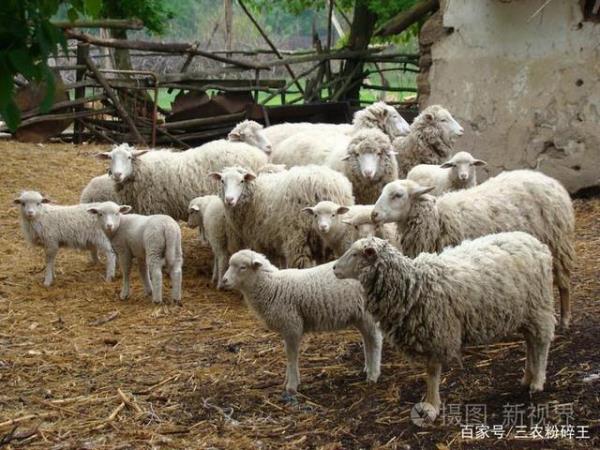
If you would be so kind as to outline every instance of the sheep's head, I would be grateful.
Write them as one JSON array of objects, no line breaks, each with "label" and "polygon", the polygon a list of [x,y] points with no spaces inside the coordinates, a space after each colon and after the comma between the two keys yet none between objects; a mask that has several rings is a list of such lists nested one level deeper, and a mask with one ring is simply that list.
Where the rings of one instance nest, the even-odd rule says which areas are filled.
[{"label": "sheep's head", "polygon": [[425,130],[429,129],[434,135],[439,135],[443,142],[449,145],[458,137],[462,136],[464,132],[463,127],[455,120],[447,109],[439,105],[433,105],[428,107],[419,114],[411,126],[411,130],[417,128],[421,130]]},{"label": "sheep's head", "polygon": [[356,241],[352,245],[337,261],[333,267],[334,273],[337,278],[342,279],[350,278],[353,279],[358,279],[361,273],[364,269],[372,266],[378,257],[379,252],[389,244],[384,240],[374,237],[362,239]]},{"label": "sheep's head", "polygon": [[383,102],[377,102],[361,110],[356,112],[354,116],[353,122],[355,129],[370,128],[377,128],[384,132],[392,139],[396,137],[407,135],[410,131],[409,125],[403,117],[398,112],[395,108]]},{"label": "sheep's head", "polygon": [[221,172],[214,172],[209,174],[210,178],[221,183],[219,194],[226,207],[235,207],[247,191],[247,186],[253,183],[256,178],[254,173],[247,169],[239,167],[227,167]]},{"label": "sheep's head", "polygon": [[336,224],[340,223],[339,217],[349,211],[348,207],[339,205],[333,202],[327,201],[322,201],[312,207],[306,207],[301,210],[312,217],[313,217],[313,225],[314,229],[321,234],[326,235],[330,233]]},{"label": "sheep's head", "polygon": [[95,216],[99,226],[107,236],[111,236],[116,233],[120,226],[122,215],[130,213],[132,209],[130,205],[119,205],[110,201],[108,202],[104,202],[87,209],[87,212]]},{"label": "sheep's head", "polygon": [[96,155],[97,158],[106,160],[110,160],[110,167],[108,173],[116,183],[123,183],[133,178],[135,160],[151,150],[137,150],[127,144],[122,144],[112,149],[110,152],[103,152]]},{"label": "sheep's head", "polygon": [[203,213],[206,207],[206,205],[210,200],[210,196],[200,196],[202,197],[197,197],[191,200],[188,207],[188,219],[187,223],[190,228],[196,228],[202,226],[203,217]]},{"label": "sheep's head", "polygon": [[384,175],[386,165],[396,165],[395,156],[390,139],[384,133],[377,129],[364,129],[357,132],[352,138],[348,146],[346,155],[342,159],[348,162],[354,172],[368,180],[375,181],[379,180]]},{"label": "sheep's head", "polygon": [[252,284],[252,282],[256,277],[259,272],[272,272],[277,270],[268,260],[264,255],[250,250],[242,250],[233,254],[229,261],[229,266],[223,277],[222,282],[225,289],[231,289],[242,290],[246,287]]},{"label": "sheep's head", "polygon": [[366,238],[375,236],[379,237],[383,236],[383,228],[384,224],[382,222],[376,223],[373,221],[371,215],[373,208],[371,207],[362,212],[352,215],[352,217],[346,219],[342,219],[342,222],[346,225],[353,228],[355,233],[356,239]]},{"label": "sheep's head", "polygon": [[264,133],[262,125],[254,121],[246,120],[240,123],[228,134],[228,140],[234,142],[243,142],[261,149],[265,154],[270,155],[272,151],[272,147],[271,143]]},{"label": "sheep's head", "polygon": [[408,217],[413,202],[418,201],[420,197],[434,189],[434,187],[424,187],[410,180],[396,180],[386,185],[374,206],[371,216],[372,220],[376,223],[405,222]]},{"label": "sheep's head", "polygon": [[43,208],[43,204],[51,202],[51,201],[38,191],[23,191],[19,196],[13,200],[14,204],[19,206],[22,217],[29,221],[37,219]]},{"label": "sheep's head", "polygon": [[448,161],[440,165],[440,168],[450,169],[450,178],[454,183],[466,186],[468,186],[476,183],[476,167],[481,167],[487,164],[485,161],[476,159],[468,152],[461,151],[452,156]]}]

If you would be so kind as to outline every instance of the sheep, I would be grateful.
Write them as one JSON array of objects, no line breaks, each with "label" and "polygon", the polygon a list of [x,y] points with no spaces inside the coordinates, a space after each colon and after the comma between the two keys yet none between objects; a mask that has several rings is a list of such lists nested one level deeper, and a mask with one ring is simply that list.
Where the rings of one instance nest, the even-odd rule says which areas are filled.
[{"label": "sheep", "polygon": [[226,288],[240,291],[249,307],[264,324],[283,338],[287,357],[286,386],[286,394],[296,395],[300,379],[298,364],[298,355],[302,337],[308,332],[331,331],[345,329],[352,326],[358,329],[363,338],[365,365],[368,382],[376,382],[380,374],[382,334],[372,316],[364,310],[364,294],[359,283],[353,280],[337,280],[332,271],[333,263],[306,269],[295,269],[279,270],[263,255],[250,250],[241,250],[230,257],[229,267],[223,278],[223,282]]},{"label": "sheep", "polygon": [[278,148],[283,141],[289,137],[297,133],[311,133],[317,131],[322,131],[324,132],[328,130],[337,134],[350,134],[353,129],[352,124],[345,123],[339,124],[302,122],[294,123],[286,123],[278,124],[264,128],[264,134],[271,144],[274,149]]},{"label": "sheep", "polygon": [[93,203],[109,201],[113,201],[118,202],[118,195],[115,189],[114,183],[109,174],[105,174],[93,178],[84,188],[80,197],[80,203]]},{"label": "sheep", "polygon": [[439,254],[422,253],[414,259],[408,258],[385,241],[374,237],[357,241],[334,265],[333,270],[338,279],[358,279],[365,292],[367,309],[379,323],[385,336],[411,359],[425,363],[427,378],[427,392],[425,401],[433,407],[427,411],[432,421],[439,412],[441,403],[439,389],[442,365],[459,358],[463,346],[490,343],[518,331],[524,334],[527,347],[527,357],[522,382],[532,392],[543,391],[549,347],[554,335],[555,324],[552,293],[552,256],[547,246],[523,231],[488,235],[445,250]]},{"label": "sheep", "polygon": [[317,164],[324,164],[331,153],[344,152],[350,143],[352,135],[361,130],[375,128],[386,134],[392,139],[407,134],[409,130],[408,124],[392,106],[387,105],[383,102],[378,102],[362,110],[355,113],[351,132],[341,132],[328,128],[324,128],[294,133],[274,148],[271,158],[272,162],[285,164],[289,167],[298,165]]},{"label": "sheep", "polygon": [[181,231],[179,226],[171,216],[161,215],[155,215],[147,216],[135,214],[127,214],[133,209],[128,205],[119,205],[110,201],[87,207],[88,217],[95,217],[96,223],[95,229],[100,229],[110,241],[118,256],[123,278],[123,282],[120,297],[122,301],[130,296],[130,274],[133,257],[137,259],[139,272],[143,282],[145,295],[151,295],[154,303],[162,304],[162,267],[166,264],[169,272],[172,288],[171,297],[174,303],[181,305],[182,262]]},{"label": "sheep", "polygon": [[347,207],[330,201],[322,201],[311,207],[306,207],[301,210],[313,218],[313,228],[322,240],[326,248],[330,249],[336,258],[340,257],[351,245],[355,241],[361,238],[375,236],[390,240],[395,238],[395,225],[391,223],[383,224],[375,224],[371,219],[372,205],[355,205]]},{"label": "sheep", "polygon": [[311,266],[315,260],[319,260],[321,252],[320,240],[312,229],[310,220],[298,211],[305,206],[310,206],[313,202],[328,199],[346,205],[353,205],[352,188],[350,182],[342,175],[328,168],[319,166],[304,166],[277,173],[256,175],[247,168],[237,167],[229,167],[220,172],[211,173],[210,177],[222,183],[219,194],[224,203],[228,234],[228,244],[232,253],[243,248],[248,247],[268,254],[270,258],[283,258],[287,267],[301,268]]},{"label": "sheep", "polygon": [[27,242],[32,245],[43,247],[46,255],[46,264],[44,282],[44,286],[48,287],[52,285],[55,277],[55,260],[60,247],[92,250],[94,255],[97,249],[101,251],[106,255],[106,280],[110,281],[114,278],[116,258],[109,241],[100,231],[95,229],[94,222],[85,211],[89,205],[72,205],[68,206],[54,205],[49,205],[50,200],[37,191],[24,191],[12,202],[20,207],[20,223],[22,231]]},{"label": "sheep", "polygon": [[528,232],[549,246],[554,258],[554,279],[558,286],[561,300],[561,326],[568,327],[571,315],[569,281],[574,259],[574,213],[571,199],[563,186],[556,180],[536,171],[526,170],[517,170],[502,173],[470,189],[447,193],[437,198],[425,194],[433,188],[421,186],[409,180],[399,180],[386,185],[372,212],[374,222],[396,222],[400,236],[400,247],[407,256],[414,257],[423,252],[439,252],[449,245],[457,245],[463,240],[503,231],[521,231]]},{"label": "sheep", "polygon": [[463,135],[464,130],[446,109],[439,105],[432,105],[423,110],[414,120],[410,127],[410,131],[407,136],[395,138],[393,142],[394,148],[397,152],[397,156],[400,178],[405,178],[412,167],[421,164],[440,164],[448,158],[452,152],[452,146],[455,139]]},{"label": "sheep", "polygon": [[204,175],[210,172],[220,170],[227,166],[239,164],[256,171],[267,163],[267,156],[257,148],[241,142],[230,142],[218,140],[208,143],[196,148],[183,152],[136,150],[125,144],[115,147],[111,151],[98,154],[98,158],[110,160],[110,168],[120,202],[132,206],[135,212],[141,214],[166,214],[177,220],[187,220],[189,202],[195,197],[215,193],[218,186]]},{"label": "sheep", "polygon": [[252,120],[244,120],[235,126],[228,135],[227,139],[231,142],[244,142],[258,148],[263,151],[266,155],[270,155],[272,151],[272,146],[265,133],[262,125]]},{"label": "sheep", "polygon": [[226,268],[228,259],[227,240],[225,217],[225,209],[222,200],[217,196],[211,195],[194,198],[189,205],[188,225],[192,228],[198,227],[200,232],[204,237],[212,249],[214,257],[213,261],[212,282],[218,289],[222,288],[222,278]]},{"label": "sheep", "polygon": [[449,160],[440,165],[424,164],[417,165],[410,170],[407,175],[407,179],[411,180],[423,186],[433,186],[432,195],[438,196],[446,192],[470,188],[477,185],[476,171],[476,167],[486,166],[486,162],[475,158],[468,152],[461,151],[452,156]]}]

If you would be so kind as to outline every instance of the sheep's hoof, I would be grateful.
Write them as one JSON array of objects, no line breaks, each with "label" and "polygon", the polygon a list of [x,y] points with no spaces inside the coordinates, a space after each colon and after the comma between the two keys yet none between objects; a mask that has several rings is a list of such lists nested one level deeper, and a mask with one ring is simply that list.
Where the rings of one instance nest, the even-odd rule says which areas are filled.
[{"label": "sheep's hoof", "polygon": [[529,390],[530,394],[533,394],[538,392],[542,392],[543,390],[544,383],[542,382],[537,382],[535,383],[531,383],[529,386]]},{"label": "sheep's hoof", "polygon": [[44,280],[43,284],[45,287],[49,287],[53,284],[53,280]]},{"label": "sheep's hoof", "polygon": [[567,331],[569,329],[570,325],[570,317],[562,317],[560,321],[560,326],[561,330]]},{"label": "sheep's hoof", "polygon": [[124,301],[125,299],[126,301],[129,297],[129,293],[121,292],[119,298]]},{"label": "sheep's hoof", "polygon": [[298,404],[298,400],[296,394],[296,392],[291,393],[286,390],[282,394],[282,401],[286,404],[294,406]]},{"label": "sheep's hoof", "polygon": [[379,373],[375,374],[367,374],[367,383],[372,384],[376,384],[380,375]]}]

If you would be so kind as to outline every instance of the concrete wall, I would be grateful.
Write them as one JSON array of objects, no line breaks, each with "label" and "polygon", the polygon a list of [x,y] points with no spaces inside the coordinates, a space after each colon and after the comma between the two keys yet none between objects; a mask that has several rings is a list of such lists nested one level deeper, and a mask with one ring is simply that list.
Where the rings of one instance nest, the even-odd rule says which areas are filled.
[{"label": "concrete wall", "polygon": [[439,103],[449,108],[465,129],[465,135],[456,142],[457,150],[467,150],[488,161],[490,174],[513,168],[535,168],[561,180],[571,192],[600,183],[600,23],[584,22],[580,0],[553,0],[534,19],[528,20],[546,0],[441,0],[441,19],[436,22],[445,29],[435,31],[435,18],[423,29],[429,34],[437,37],[431,45],[431,64],[427,77],[430,93],[421,97],[422,106]]}]

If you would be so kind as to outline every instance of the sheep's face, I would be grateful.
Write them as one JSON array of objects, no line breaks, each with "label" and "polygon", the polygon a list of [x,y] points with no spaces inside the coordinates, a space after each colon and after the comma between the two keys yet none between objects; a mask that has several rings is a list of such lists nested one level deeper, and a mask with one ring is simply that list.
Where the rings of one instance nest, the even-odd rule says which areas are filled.
[{"label": "sheep's face", "polygon": [[202,222],[202,215],[200,210],[200,206],[195,204],[191,204],[188,209],[188,219],[187,223],[190,228],[196,228],[201,226]]},{"label": "sheep's face", "polygon": [[368,238],[355,241],[352,245],[337,261],[333,267],[335,276],[340,279],[358,279],[362,271],[373,264],[377,258],[378,249],[384,245],[386,241],[373,237]]},{"label": "sheep's face", "polygon": [[382,236],[383,230],[383,223],[375,223],[371,220],[350,220],[348,221],[344,220],[343,223],[353,228],[358,240],[360,239],[377,236]]},{"label": "sheep's face", "polygon": [[235,207],[238,203],[244,192],[247,184],[253,182],[256,178],[255,174],[245,169],[239,168],[232,168],[230,167],[225,169],[219,173],[215,172],[208,175],[214,180],[222,182],[221,183],[220,195],[226,207]]},{"label": "sheep's face", "polygon": [[348,207],[338,205],[332,202],[327,201],[323,201],[312,207],[305,207],[302,211],[313,217],[313,226],[320,234],[327,235],[332,231],[337,223],[339,223],[339,217],[349,211]]},{"label": "sheep's face", "polygon": [[357,132],[348,145],[347,154],[342,160],[348,161],[353,171],[358,175],[363,177],[368,180],[377,181],[383,176],[384,168],[386,161],[392,159],[391,165],[395,162],[394,157],[397,153],[393,151],[390,139],[382,132],[376,129],[365,129]]},{"label": "sheep's face", "polygon": [[423,119],[428,124],[432,125],[438,128],[442,139],[445,143],[451,143],[458,137],[462,136],[464,132],[463,128],[452,116],[448,110],[439,105],[432,105],[424,110],[418,118],[420,120],[414,119],[418,122]]},{"label": "sheep's face", "polygon": [[410,132],[410,128],[408,122],[400,115],[396,109],[386,104],[383,115],[383,130],[389,137],[393,138],[406,135]]},{"label": "sheep's face", "polygon": [[439,166],[442,168],[451,170],[450,175],[451,179],[465,185],[468,185],[475,181],[476,177],[476,167],[486,166],[486,162],[478,159],[473,158],[471,154],[467,152],[458,152],[448,161]]},{"label": "sheep's face", "polygon": [[256,122],[252,121],[244,121],[233,129],[228,136],[228,140],[234,142],[236,141],[243,142],[261,149],[265,154],[270,155],[272,151],[272,147],[271,143],[264,133],[263,126]]},{"label": "sheep's face", "polygon": [[49,203],[49,200],[40,193],[36,191],[23,191],[19,197],[14,199],[13,203],[19,206],[22,217],[30,221],[34,220],[39,217],[45,203]]},{"label": "sheep's face", "polygon": [[103,231],[107,236],[111,236],[116,233],[120,225],[121,219],[121,215],[129,213],[132,209],[131,206],[125,205],[118,205],[113,202],[105,202],[87,209],[88,213],[95,215],[98,224]]},{"label": "sheep's face", "polygon": [[410,180],[398,180],[387,184],[384,188],[373,209],[371,216],[372,221],[376,223],[405,222],[410,211],[412,202],[418,200],[419,197],[434,189],[434,187],[423,187]]},{"label": "sheep's face", "polygon": [[224,288],[229,289],[243,290],[246,287],[250,286],[256,277],[258,272],[270,272],[275,269],[266,258],[262,254],[249,250],[242,250],[233,254],[229,261],[229,266],[222,280]]},{"label": "sheep's face", "polygon": [[112,179],[117,183],[123,183],[133,178],[134,160],[138,158],[150,150],[136,150],[127,144],[123,144],[116,147],[109,152],[100,153],[96,155],[96,158],[110,160],[110,167],[108,172]]}]

